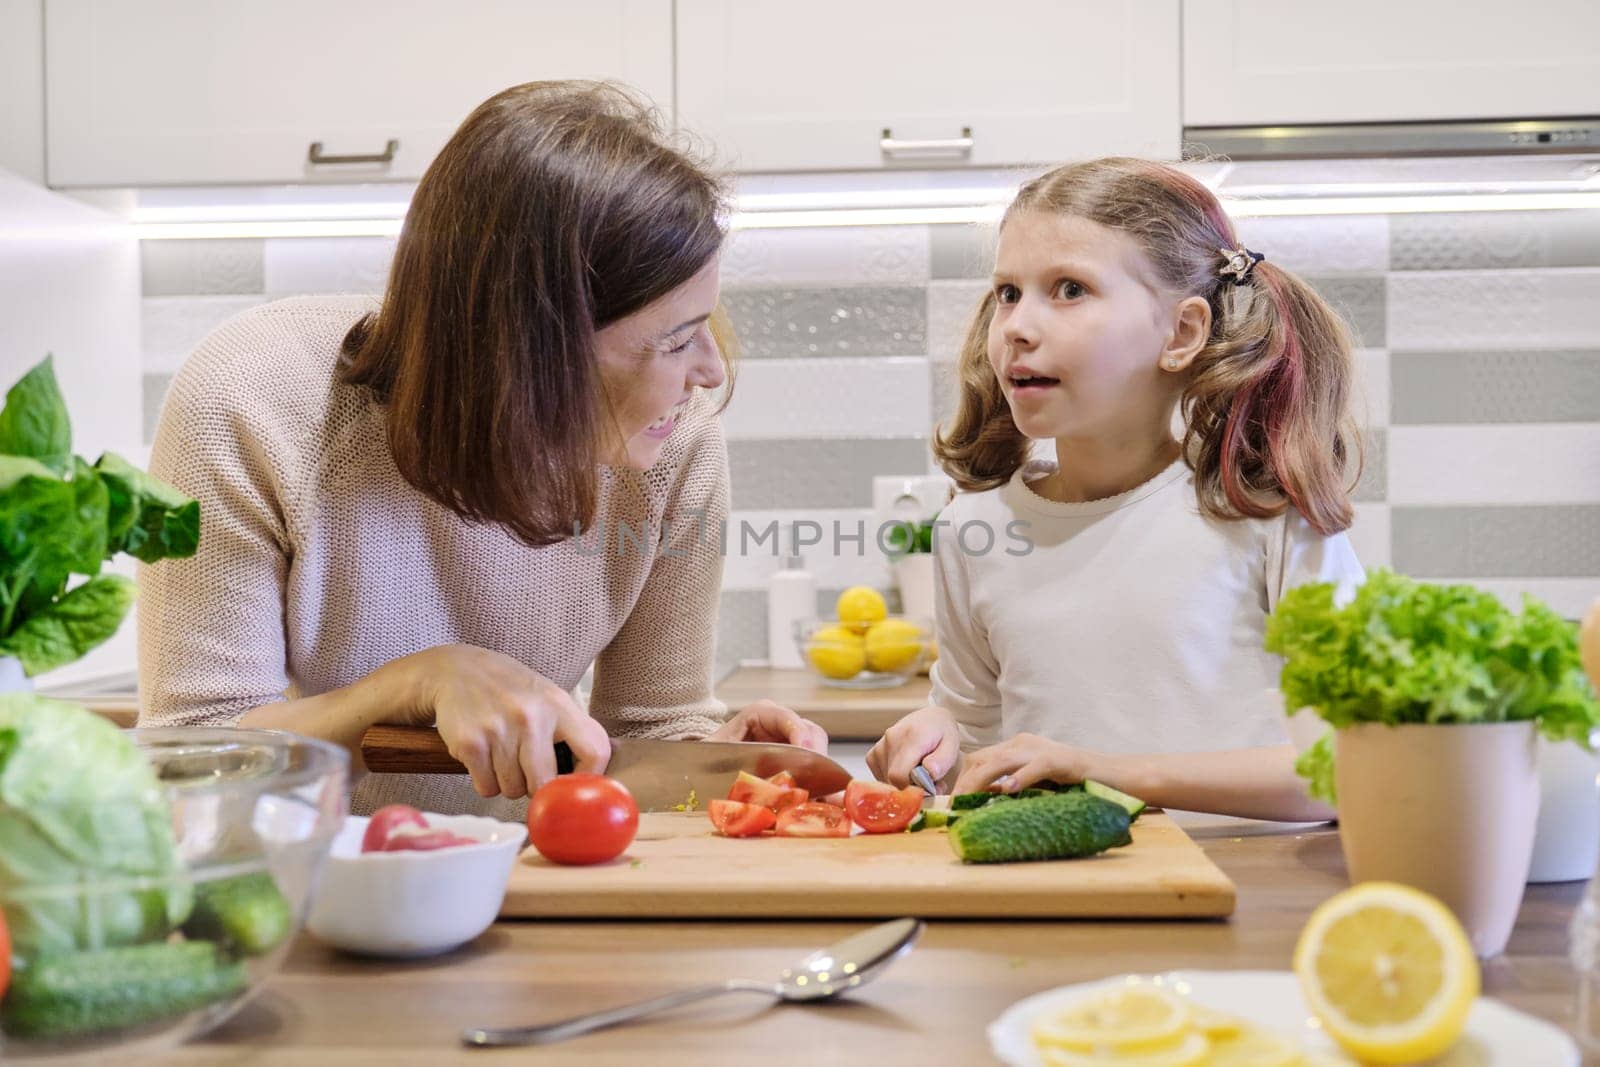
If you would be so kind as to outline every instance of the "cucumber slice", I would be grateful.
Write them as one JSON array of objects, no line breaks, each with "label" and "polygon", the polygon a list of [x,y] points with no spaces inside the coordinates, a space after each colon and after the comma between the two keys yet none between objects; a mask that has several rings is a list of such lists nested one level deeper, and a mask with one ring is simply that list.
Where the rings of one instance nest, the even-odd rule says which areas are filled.
[{"label": "cucumber slice", "polygon": [[1130,819],[1136,819],[1147,807],[1145,802],[1097,781],[1085,780],[1084,788],[1087,793],[1108,800],[1121,806],[1128,812]]}]

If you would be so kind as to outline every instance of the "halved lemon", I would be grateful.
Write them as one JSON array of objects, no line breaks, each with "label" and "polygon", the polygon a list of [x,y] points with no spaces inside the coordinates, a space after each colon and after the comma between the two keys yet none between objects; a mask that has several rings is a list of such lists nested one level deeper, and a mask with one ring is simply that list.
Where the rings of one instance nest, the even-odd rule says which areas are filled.
[{"label": "halved lemon", "polygon": [[1412,887],[1373,881],[1346,890],[1317,907],[1301,934],[1294,954],[1294,968],[1310,1007],[1328,1034],[1356,1058],[1374,1064],[1404,1064],[1430,1059],[1451,1047],[1459,1037],[1480,987],[1479,968],[1469,940],[1452,912],[1437,899]]},{"label": "halved lemon", "polygon": [[1090,994],[1035,1022],[1032,1034],[1037,1045],[1074,1050],[1140,1049],[1172,1041],[1182,1035],[1189,1023],[1189,1008],[1182,1000],[1161,990],[1139,987],[1130,987]]},{"label": "halved lemon", "polygon": [[1213,1063],[1208,1057],[1211,1047],[1211,1041],[1199,1032],[1187,1031],[1163,1044],[1150,1047],[1120,1049],[1103,1047],[1087,1050],[1040,1045],[1040,1053],[1047,1067],[1151,1067],[1197,1067]]},{"label": "halved lemon", "polygon": [[1240,1024],[1231,1035],[1212,1037],[1211,1049],[1206,1060],[1207,1067],[1299,1067],[1302,1063],[1302,1051],[1298,1043],[1287,1037],[1247,1024]]}]

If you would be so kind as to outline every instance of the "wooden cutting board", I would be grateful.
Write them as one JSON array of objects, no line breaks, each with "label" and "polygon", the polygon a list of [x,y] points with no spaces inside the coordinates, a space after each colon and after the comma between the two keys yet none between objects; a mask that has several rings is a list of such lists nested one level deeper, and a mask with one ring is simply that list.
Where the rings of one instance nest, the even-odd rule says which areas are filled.
[{"label": "wooden cutting board", "polygon": [[943,831],[822,839],[776,838],[728,839],[714,835],[705,813],[649,813],[642,815],[638,836],[623,857],[591,868],[550,864],[529,847],[517,860],[501,910],[502,918],[871,918],[876,917],[1067,918],[1219,917],[1233,913],[1236,887],[1165,813],[1147,810],[1132,827],[1133,844],[1085,860],[965,866],[956,859]]}]

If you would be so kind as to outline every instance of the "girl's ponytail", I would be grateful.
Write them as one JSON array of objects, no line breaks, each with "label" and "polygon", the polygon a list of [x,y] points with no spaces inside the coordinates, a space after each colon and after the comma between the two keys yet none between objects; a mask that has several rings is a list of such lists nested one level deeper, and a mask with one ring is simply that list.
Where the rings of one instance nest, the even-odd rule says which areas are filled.
[{"label": "girl's ponytail", "polygon": [[1244,284],[1222,283],[1213,299],[1214,321],[1211,338],[1196,358],[1181,400],[1186,429],[1184,449],[1193,467],[1201,508],[1217,516],[1270,517],[1293,505],[1320,534],[1329,535],[1347,529],[1354,518],[1350,498],[1352,456],[1359,456],[1359,442],[1347,411],[1352,369],[1352,345],[1343,321],[1312,288],[1293,274],[1264,261],[1256,266]]}]

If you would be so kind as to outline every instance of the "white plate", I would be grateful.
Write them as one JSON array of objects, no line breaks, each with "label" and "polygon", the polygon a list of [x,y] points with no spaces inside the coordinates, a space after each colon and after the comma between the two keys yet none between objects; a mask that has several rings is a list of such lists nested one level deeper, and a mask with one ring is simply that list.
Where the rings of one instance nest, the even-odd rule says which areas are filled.
[{"label": "white plate", "polygon": [[[1190,998],[1199,1004],[1296,1036],[1307,1048],[1333,1051],[1338,1046],[1324,1033],[1305,1006],[1297,978],[1292,972],[1251,971],[1229,972],[1186,971],[1154,976],[1126,976],[1060,987],[1016,1002],[987,1028],[992,1052],[1010,1067],[1043,1067],[1030,1035],[1034,1019],[1054,1011],[1085,994],[1112,987],[1147,983]],[[1488,998],[1480,997],[1471,1009],[1465,1034],[1451,1051],[1430,1063],[1442,1067],[1575,1067],[1581,1061],[1577,1045],[1567,1034],[1550,1024]]]}]

